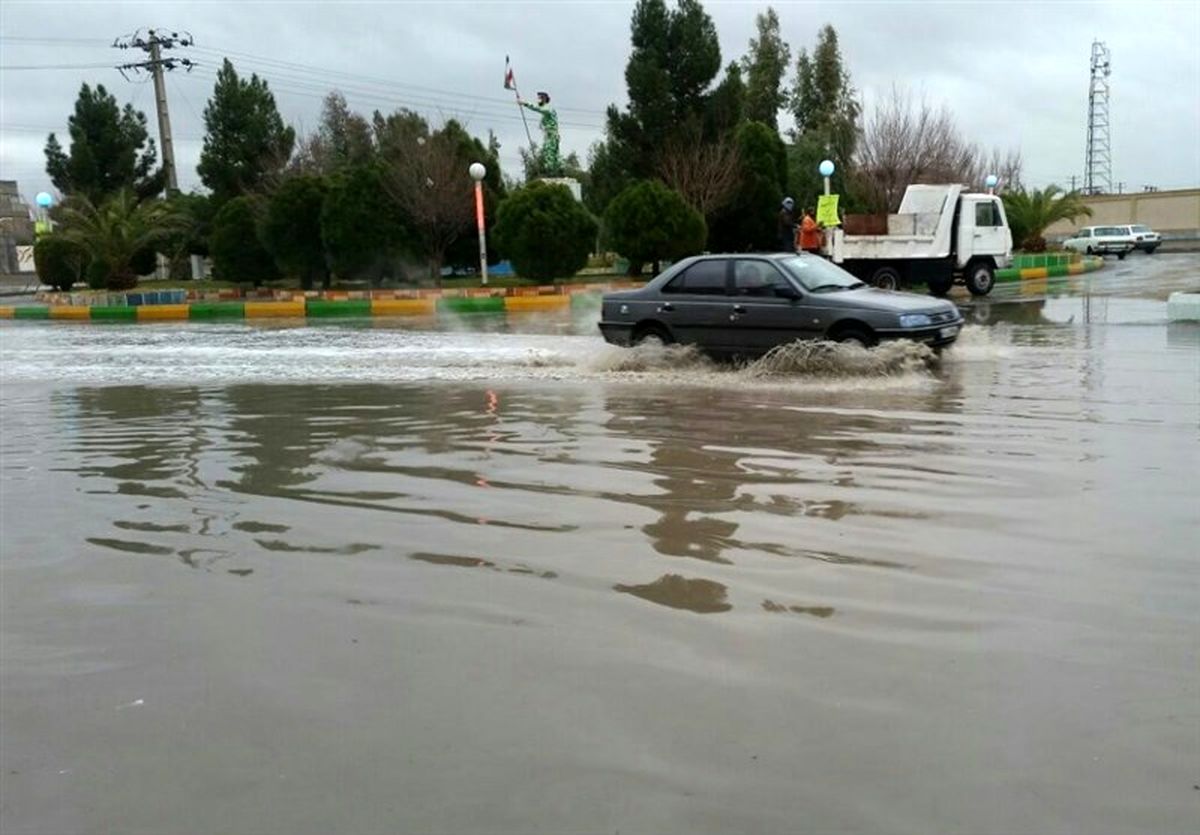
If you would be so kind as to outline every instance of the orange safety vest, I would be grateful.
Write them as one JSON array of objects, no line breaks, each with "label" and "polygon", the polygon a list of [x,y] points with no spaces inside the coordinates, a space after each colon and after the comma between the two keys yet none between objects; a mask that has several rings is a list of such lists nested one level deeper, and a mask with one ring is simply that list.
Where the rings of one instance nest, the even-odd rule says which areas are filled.
[{"label": "orange safety vest", "polygon": [[815,251],[820,249],[822,241],[822,234],[818,225],[812,217],[806,214],[803,219],[800,232],[800,249],[807,251]]}]

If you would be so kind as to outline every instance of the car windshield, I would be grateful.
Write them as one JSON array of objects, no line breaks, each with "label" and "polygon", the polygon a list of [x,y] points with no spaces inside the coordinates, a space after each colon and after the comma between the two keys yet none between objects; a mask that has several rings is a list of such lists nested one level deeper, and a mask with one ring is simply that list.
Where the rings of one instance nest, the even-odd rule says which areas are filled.
[{"label": "car windshield", "polygon": [[1141,233],[1145,233],[1150,231],[1149,227],[1144,225],[1135,225],[1131,228],[1133,232]]},{"label": "car windshield", "polygon": [[785,269],[787,273],[798,281],[804,289],[810,292],[821,292],[841,290],[864,286],[859,280],[849,273],[833,264],[818,257],[797,255],[780,259],[777,263]]}]

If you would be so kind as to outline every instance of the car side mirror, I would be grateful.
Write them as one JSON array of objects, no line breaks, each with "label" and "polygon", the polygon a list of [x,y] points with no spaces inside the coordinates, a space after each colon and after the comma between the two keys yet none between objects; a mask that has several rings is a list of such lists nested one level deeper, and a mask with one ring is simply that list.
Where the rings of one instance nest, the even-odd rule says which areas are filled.
[{"label": "car side mirror", "polygon": [[775,285],[775,296],[797,301],[803,297],[802,293],[790,284],[783,284],[779,285]]}]

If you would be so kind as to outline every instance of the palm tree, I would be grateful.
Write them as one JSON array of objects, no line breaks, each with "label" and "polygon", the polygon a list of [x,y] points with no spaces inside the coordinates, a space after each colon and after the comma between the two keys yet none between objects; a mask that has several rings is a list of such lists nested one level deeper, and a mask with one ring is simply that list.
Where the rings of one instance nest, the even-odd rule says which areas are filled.
[{"label": "palm tree", "polygon": [[76,244],[86,253],[91,264],[88,272],[101,271],[106,273],[106,287],[113,290],[129,289],[137,285],[137,272],[133,266],[145,253],[154,251],[155,245],[184,230],[189,221],[179,210],[168,203],[158,200],[139,202],[131,190],[123,189],[98,206],[85,196],[75,195],[64,203],[59,220],[62,237]]},{"label": "palm tree", "polygon": [[1064,192],[1056,185],[1050,185],[1044,189],[1027,191],[1022,188],[1002,195],[1008,221],[1016,248],[1030,252],[1044,251],[1046,246],[1043,234],[1048,227],[1059,220],[1073,220],[1081,215],[1091,217],[1092,211],[1083,201],[1081,194],[1077,191]]}]

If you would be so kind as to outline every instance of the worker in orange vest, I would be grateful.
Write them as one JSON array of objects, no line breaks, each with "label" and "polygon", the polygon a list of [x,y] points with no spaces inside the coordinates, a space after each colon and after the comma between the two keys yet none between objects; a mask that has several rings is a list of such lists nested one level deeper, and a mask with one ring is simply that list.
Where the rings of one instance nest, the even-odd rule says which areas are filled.
[{"label": "worker in orange vest", "polygon": [[799,248],[804,251],[811,252],[816,252],[820,250],[822,241],[822,234],[820,228],[814,218],[812,208],[806,208],[800,228],[799,239]]}]

